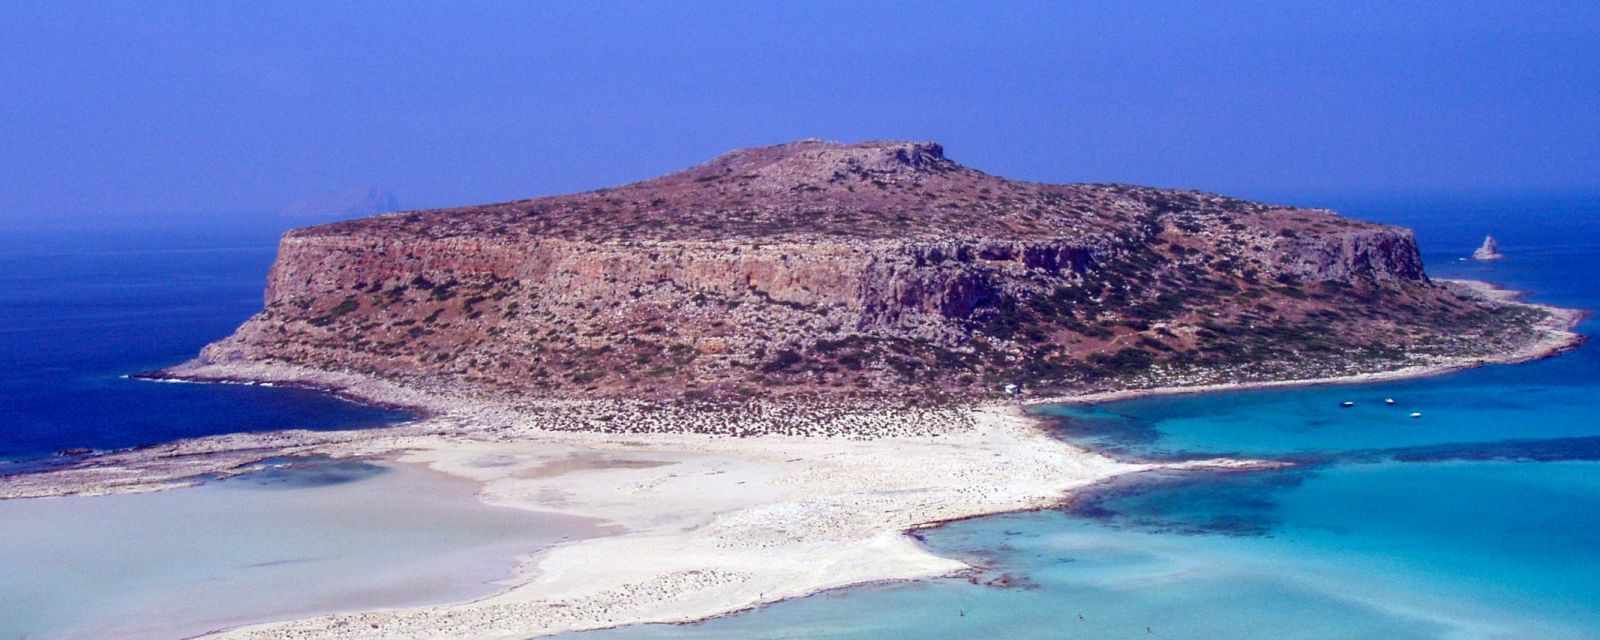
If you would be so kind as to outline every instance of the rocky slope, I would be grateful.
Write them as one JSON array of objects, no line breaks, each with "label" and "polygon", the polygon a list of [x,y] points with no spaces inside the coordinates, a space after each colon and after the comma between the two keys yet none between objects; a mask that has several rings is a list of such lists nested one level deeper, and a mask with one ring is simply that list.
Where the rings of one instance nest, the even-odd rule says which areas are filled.
[{"label": "rocky slope", "polygon": [[1399,366],[1442,355],[1490,354],[1525,340],[1540,311],[1481,298],[1428,279],[1409,230],[1344,219],[1330,212],[1274,206],[1203,193],[1105,184],[1048,185],[1002,179],[956,164],[938,144],[898,142],[838,143],[804,141],[729,153],[686,171],[611,189],[489,205],[394,214],[292,231],[285,236],[268,282],[264,311],[201,355],[208,362],[271,362],[366,374],[411,386],[514,398],[914,397],[919,399],[992,397],[1007,382],[1035,391],[1328,375]]}]

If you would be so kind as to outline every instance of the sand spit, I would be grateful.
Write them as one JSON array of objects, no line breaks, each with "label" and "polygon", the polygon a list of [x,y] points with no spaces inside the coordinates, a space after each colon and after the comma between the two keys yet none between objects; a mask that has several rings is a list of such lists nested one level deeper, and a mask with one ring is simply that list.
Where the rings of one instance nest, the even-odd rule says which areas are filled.
[{"label": "sand spit", "polygon": [[1026,419],[1007,411],[974,412],[978,427],[935,437],[883,438],[870,441],[778,436],[731,438],[684,434],[647,436],[529,431],[495,441],[452,438],[416,438],[399,444],[407,450],[400,459],[483,482],[482,499],[495,504],[598,517],[626,527],[627,533],[559,546],[528,562],[519,585],[498,596],[468,604],[348,614],[237,629],[219,638],[511,638],[632,623],[690,621],[827,589],[866,582],[939,576],[968,569],[963,563],[933,555],[903,532],[924,523],[987,513],[1052,505],[1073,488],[1141,468],[1073,448],[1042,434]]},{"label": "sand spit", "polygon": [[[867,441],[803,437],[721,438],[690,434],[635,436],[614,434],[525,432],[501,441],[419,438],[406,443],[401,460],[484,482],[483,499],[494,504],[602,518],[627,528],[627,533],[559,546],[529,561],[517,586],[498,596],[467,604],[345,614],[231,630],[216,637],[248,639],[365,638],[511,638],[645,622],[687,622],[846,585],[941,576],[972,569],[961,562],[933,555],[904,532],[926,524],[993,513],[1053,506],[1075,488],[1154,466],[1119,462],[1054,440],[1012,409],[973,410],[974,427],[930,437],[888,437]],[[1182,464],[1234,468],[1236,460]]]}]

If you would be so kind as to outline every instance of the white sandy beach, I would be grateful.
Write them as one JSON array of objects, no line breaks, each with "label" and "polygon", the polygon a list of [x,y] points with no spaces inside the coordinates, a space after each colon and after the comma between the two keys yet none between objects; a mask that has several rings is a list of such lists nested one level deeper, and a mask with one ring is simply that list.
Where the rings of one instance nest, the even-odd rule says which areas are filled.
[{"label": "white sandy beach", "polygon": [[[494,439],[422,436],[382,444],[406,449],[400,459],[481,481],[483,498],[491,503],[600,518],[626,527],[626,534],[569,543],[529,560],[519,585],[500,595],[468,604],[346,614],[230,630],[218,638],[509,638],[642,622],[690,621],[849,584],[947,575],[970,568],[963,563],[931,554],[904,531],[921,525],[982,514],[1052,505],[1071,489],[1145,467],[1122,463],[1057,442],[1011,410],[975,412],[976,426],[934,437],[886,438],[869,441],[777,436],[738,439],[698,435],[627,436],[530,431]],[[344,451],[359,454],[369,447],[355,444]]]}]

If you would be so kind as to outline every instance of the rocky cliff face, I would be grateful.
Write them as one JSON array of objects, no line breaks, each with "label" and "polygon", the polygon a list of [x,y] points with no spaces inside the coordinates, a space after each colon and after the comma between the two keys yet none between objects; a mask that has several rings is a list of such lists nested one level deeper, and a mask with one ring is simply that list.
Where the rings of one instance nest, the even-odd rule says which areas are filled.
[{"label": "rocky cliff face", "polygon": [[395,214],[289,232],[269,277],[264,311],[202,354],[207,361],[269,361],[360,372],[407,383],[515,397],[673,397],[983,395],[1010,381],[1048,389],[1171,371],[1221,371],[1246,365],[1264,374],[1290,365],[1462,348],[1444,328],[1495,327],[1495,310],[1429,282],[1410,231],[1340,218],[1330,212],[1279,207],[1201,193],[1114,185],[1048,185],[1005,180],[962,167],[934,144],[803,142],[734,152],[676,174],[613,189],[476,207]]}]

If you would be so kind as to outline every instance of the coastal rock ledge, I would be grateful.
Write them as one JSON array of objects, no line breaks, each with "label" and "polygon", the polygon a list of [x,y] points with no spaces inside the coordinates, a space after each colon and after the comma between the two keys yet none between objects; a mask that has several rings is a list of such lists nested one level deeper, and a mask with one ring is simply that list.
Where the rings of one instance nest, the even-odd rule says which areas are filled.
[{"label": "coastal rock ledge", "polygon": [[740,401],[790,398],[968,400],[994,397],[1008,383],[1036,393],[1344,375],[1509,352],[1535,339],[1548,312],[1429,280],[1410,230],[1343,218],[1329,211],[1258,203],[1207,193],[1112,184],[1044,184],[1003,179],[961,166],[933,142],[838,143],[807,140],[732,152],[677,173],[614,188],[495,204],[392,214],[290,231],[283,239],[266,288],[265,308],[229,337],[205,348],[199,364],[272,364],[367,376],[411,388],[508,400],[609,399]]}]

